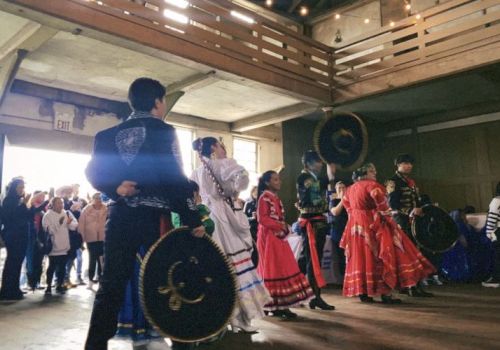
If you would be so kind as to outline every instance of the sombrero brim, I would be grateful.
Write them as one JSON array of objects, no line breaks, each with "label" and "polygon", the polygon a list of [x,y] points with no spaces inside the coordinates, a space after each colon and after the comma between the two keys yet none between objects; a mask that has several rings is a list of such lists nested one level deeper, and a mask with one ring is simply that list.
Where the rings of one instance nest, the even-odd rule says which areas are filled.
[{"label": "sombrero brim", "polygon": [[149,249],[142,262],[140,274],[140,299],[147,319],[160,334],[173,340],[184,342],[194,342],[206,340],[214,336],[226,327],[233,312],[236,302],[236,284],[234,272],[231,264],[219,247],[210,237],[198,238],[192,236],[189,229],[185,227],[170,231],[167,235],[161,238]]}]

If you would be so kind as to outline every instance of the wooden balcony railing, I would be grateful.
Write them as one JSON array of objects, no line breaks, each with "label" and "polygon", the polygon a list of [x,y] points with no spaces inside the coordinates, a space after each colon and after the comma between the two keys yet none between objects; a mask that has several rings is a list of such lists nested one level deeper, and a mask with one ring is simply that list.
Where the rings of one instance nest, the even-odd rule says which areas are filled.
[{"label": "wooden balcony railing", "polygon": [[[332,48],[316,41],[281,24],[259,15],[227,0],[193,0],[185,1],[183,6],[176,6],[183,1],[176,2],[161,0],[46,0],[42,1],[30,0],[9,0],[15,3],[86,25],[90,27],[116,34],[117,29],[113,27],[113,23],[120,19],[120,28],[127,28],[118,34],[126,37],[143,29],[144,36],[151,31],[163,33],[163,41],[173,38],[196,45],[199,49],[194,55],[196,60],[204,64],[206,50],[222,54],[221,65],[223,60],[235,60],[261,68],[269,73],[276,73],[285,78],[291,78],[301,83],[325,91],[319,100],[329,100],[332,80],[331,54]],[[87,17],[81,15],[86,11]],[[99,14],[93,16],[88,13]]]},{"label": "wooden balcony railing", "polygon": [[500,41],[500,0],[453,0],[358,38],[334,47],[327,46],[272,20],[259,15],[227,0],[187,0],[181,8],[166,0],[1,0],[27,7],[75,23],[118,36],[220,69],[224,71],[289,91],[293,95],[302,97],[306,101],[323,104],[339,103],[371,93],[397,87],[379,84],[376,91],[372,87],[366,92],[358,86],[365,81],[407,68],[455,55]]},{"label": "wooden balcony railing", "polygon": [[500,0],[454,0],[415,15],[404,20],[382,28],[376,31],[337,46],[334,51],[335,63],[334,85],[336,89],[342,89],[351,84],[442,58],[454,55],[486,45],[500,41]]}]

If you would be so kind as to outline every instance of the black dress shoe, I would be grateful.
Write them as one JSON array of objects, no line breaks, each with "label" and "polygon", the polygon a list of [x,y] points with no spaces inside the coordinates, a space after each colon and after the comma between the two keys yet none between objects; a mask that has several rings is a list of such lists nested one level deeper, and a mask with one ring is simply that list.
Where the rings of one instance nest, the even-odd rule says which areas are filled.
[{"label": "black dress shoe", "polygon": [[332,305],[327,304],[321,297],[316,297],[309,302],[309,305],[310,309],[315,309],[316,307],[322,310],[328,310],[330,311],[335,309],[336,308]]},{"label": "black dress shoe", "polygon": [[394,298],[390,295],[381,295],[381,299],[382,303],[387,304],[401,304],[402,302],[402,300],[400,299]]},{"label": "black dress shoe", "polygon": [[416,287],[422,297],[434,297],[434,294],[426,291],[420,286],[418,286]]},{"label": "black dress shoe", "polygon": [[411,297],[432,297],[435,296],[431,293],[427,292],[420,288],[416,287],[412,287],[408,289],[409,293],[407,294]]},{"label": "black dress shoe", "polygon": [[361,294],[363,295],[359,295],[359,298],[361,302],[366,303],[373,303],[374,301],[374,299],[365,294]]},{"label": "black dress shoe", "polygon": [[284,309],[286,310],[277,310],[273,312],[273,315],[277,317],[279,317],[286,320],[294,319],[298,317],[298,315],[290,310],[288,309]]}]

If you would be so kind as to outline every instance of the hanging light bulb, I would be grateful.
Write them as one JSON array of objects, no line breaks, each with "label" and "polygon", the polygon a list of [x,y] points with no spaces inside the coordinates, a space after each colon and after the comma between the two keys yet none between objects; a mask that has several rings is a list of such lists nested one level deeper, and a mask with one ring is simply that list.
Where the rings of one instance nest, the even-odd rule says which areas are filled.
[{"label": "hanging light bulb", "polygon": [[267,5],[265,6],[271,7],[273,4],[273,0],[266,0],[265,4]]},{"label": "hanging light bulb", "polygon": [[370,19],[369,18],[365,18],[364,21],[365,24],[369,24],[370,23]]},{"label": "hanging light bulb", "polygon": [[411,9],[411,4],[407,2],[406,1],[405,9],[408,11],[412,10]]},{"label": "hanging light bulb", "polygon": [[395,26],[395,22],[394,21],[390,21],[389,25],[391,26],[389,27],[394,27]]},{"label": "hanging light bulb", "polygon": [[421,18],[421,14],[417,14],[415,18],[418,20]]},{"label": "hanging light bulb", "polygon": [[337,20],[340,19],[340,14],[336,13],[334,17],[336,21]]},{"label": "hanging light bulb", "polygon": [[300,15],[303,16],[307,16],[309,14],[309,10],[306,6],[302,6],[299,11]]}]

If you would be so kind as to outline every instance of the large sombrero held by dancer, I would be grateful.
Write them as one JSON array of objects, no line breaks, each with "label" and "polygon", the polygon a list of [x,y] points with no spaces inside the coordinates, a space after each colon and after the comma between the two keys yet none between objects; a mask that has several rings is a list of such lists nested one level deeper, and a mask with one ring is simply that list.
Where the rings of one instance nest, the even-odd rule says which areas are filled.
[{"label": "large sombrero held by dancer", "polygon": [[207,236],[200,238],[193,237],[188,228],[184,227],[170,231],[166,236],[159,239],[148,251],[141,266],[140,281],[140,292],[141,302],[147,319],[159,333],[174,340],[185,342],[196,342],[210,338],[225,328],[232,314],[236,301],[236,286],[233,271],[229,262],[218,246]]},{"label": "large sombrero held by dancer", "polygon": [[446,211],[434,205],[423,205],[422,210],[424,215],[415,217],[412,223],[412,233],[415,240],[419,247],[434,254],[449,251],[456,243],[459,236],[459,232],[456,224]]},{"label": "large sombrero held by dancer", "polygon": [[361,118],[352,113],[344,112],[335,112],[327,111],[326,115],[318,124],[315,130],[313,142],[316,150],[325,163],[336,163],[339,170],[353,170],[362,164],[366,156],[368,148],[368,136],[366,127]]}]

